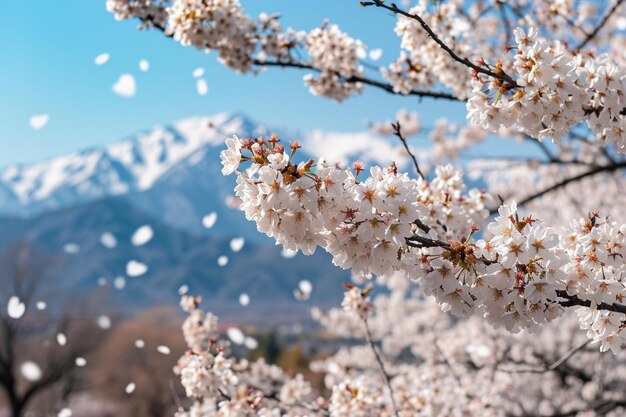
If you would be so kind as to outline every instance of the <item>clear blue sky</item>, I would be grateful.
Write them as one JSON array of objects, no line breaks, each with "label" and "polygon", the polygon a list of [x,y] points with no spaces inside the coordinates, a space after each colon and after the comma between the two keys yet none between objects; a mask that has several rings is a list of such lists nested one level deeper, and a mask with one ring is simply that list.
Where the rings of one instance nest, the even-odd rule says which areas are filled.
[{"label": "clear blue sky", "polygon": [[[348,131],[363,130],[366,120],[390,119],[401,107],[419,110],[426,126],[430,119],[443,115],[458,121],[464,121],[464,105],[441,101],[424,100],[420,105],[418,98],[398,97],[370,89],[360,96],[340,104],[310,95],[302,83],[303,71],[273,69],[258,76],[236,74],[217,63],[212,55],[207,55],[192,48],[186,48],[154,31],[136,31],[136,21],[117,22],[105,9],[105,0],[67,0],[62,2],[48,1],[0,1],[0,36],[2,40],[0,74],[0,166],[43,159],[80,149],[114,142],[151,126],[195,115],[206,115],[224,111],[240,111],[271,126]],[[387,63],[397,55],[398,39],[393,32],[394,18],[380,10],[360,8],[357,0],[327,0],[314,2],[275,0],[242,0],[247,12],[256,16],[261,10],[282,13],[284,25],[307,30],[317,26],[327,17],[354,36],[363,39],[370,48],[384,48],[384,53],[380,63]],[[122,73],[133,73],[137,82],[137,94],[133,99],[122,98],[112,93],[112,85]],[[204,98],[197,94],[191,72],[197,67],[205,67],[209,92]],[[38,132],[30,128],[28,121],[31,115],[50,113],[50,123]],[[111,54],[110,62],[101,66],[93,65],[94,57],[103,52]],[[151,63],[148,73],[139,72],[138,61],[145,58]]]}]

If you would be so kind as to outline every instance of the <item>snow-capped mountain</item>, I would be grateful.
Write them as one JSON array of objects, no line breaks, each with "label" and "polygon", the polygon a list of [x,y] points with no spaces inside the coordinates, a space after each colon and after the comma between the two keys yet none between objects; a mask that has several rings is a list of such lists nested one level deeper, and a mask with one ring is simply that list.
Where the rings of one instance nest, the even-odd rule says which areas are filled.
[{"label": "snow-capped mountain", "polygon": [[[223,147],[225,137],[234,134],[245,137],[277,132],[284,142],[297,138],[304,144],[304,149],[313,159],[323,156],[334,162],[346,163],[354,159],[387,163],[394,160],[402,164],[405,160],[401,148],[382,138],[366,132],[349,134],[318,131],[306,132],[263,126],[240,114],[221,113],[213,116],[188,118],[165,126],[158,126],[110,146],[80,151],[45,161],[26,165],[11,165],[0,171],[0,216],[26,217],[114,196],[120,196],[136,207],[166,223],[189,231],[202,232],[201,218],[206,214],[215,211],[220,218],[215,231],[241,229],[242,215],[227,208],[224,201],[232,193],[234,178],[220,175],[219,153]],[[250,233],[249,238],[259,238],[256,233]],[[254,230],[244,226],[245,232]]]},{"label": "snow-capped mountain", "polygon": [[219,145],[224,140],[220,130],[241,134],[251,128],[242,117],[221,114],[211,117],[200,117],[187,119],[168,126],[159,126],[118,143],[102,148],[91,149],[28,165],[10,165],[0,172],[1,190],[0,212],[5,214],[18,212],[22,215],[27,215],[51,208],[57,208],[109,196],[148,190],[174,167],[182,163],[192,164],[200,158],[202,149]]},{"label": "snow-capped mountain", "polygon": [[[272,317],[278,321],[308,316],[309,305],[294,301],[293,292],[301,279],[310,279],[316,290],[311,300],[317,305],[337,305],[342,283],[350,274],[333,266],[328,255],[320,250],[310,257],[301,254],[285,260],[275,242],[257,231],[254,223],[246,221],[243,213],[227,206],[226,199],[233,194],[235,176],[222,177],[219,153],[224,147],[224,138],[234,134],[245,137],[276,132],[284,143],[297,138],[303,145],[301,159],[325,157],[331,162],[347,163],[355,159],[385,163],[405,161],[402,147],[369,133],[330,133],[321,131],[303,132],[259,125],[242,114],[224,114],[207,117],[195,117],[151,129],[113,145],[81,151],[34,164],[8,166],[0,172],[0,249],[5,250],[13,245],[27,243],[44,254],[63,260],[46,269],[47,278],[67,296],[80,297],[97,289],[104,279],[110,295],[109,301],[123,311],[176,302],[178,286],[187,285],[198,294],[202,294],[213,310],[228,318],[240,319],[245,313],[254,319]],[[146,245],[137,247],[131,244],[131,234],[145,223],[152,227],[154,238]],[[127,276],[127,262],[138,259],[149,267],[148,272],[139,278]],[[243,311],[237,301],[240,294],[246,292],[254,302]],[[114,236],[117,242],[115,249],[107,248],[100,240],[104,233]],[[245,245],[240,252],[233,250],[230,241],[245,237]],[[218,220],[208,229],[203,226],[203,217],[210,213]],[[125,277],[128,283],[123,290],[113,288],[112,282]],[[225,256],[229,259],[226,265],[218,260]]]}]

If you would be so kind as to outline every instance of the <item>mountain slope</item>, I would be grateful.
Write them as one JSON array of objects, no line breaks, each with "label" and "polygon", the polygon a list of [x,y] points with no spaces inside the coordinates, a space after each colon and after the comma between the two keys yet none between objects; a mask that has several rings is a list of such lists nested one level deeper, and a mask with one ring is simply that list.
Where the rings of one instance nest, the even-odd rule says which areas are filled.
[{"label": "mountain slope", "polygon": [[[230,237],[193,235],[166,225],[138,210],[120,198],[109,198],[87,204],[51,212],[28,219],[0,219],[0,247],[5,248],[20,241],[28,241],[45,252],[56,256],[56,261],[48,267],[46,279],[64,293],[79,297],[97,289],[99,279],[106,278],[110,303],[127,312],[151,306],[177,303],[178,287],[188,285],[193,293],[202,294],[206,306],[230,319],[263,317],[268,320],[283,318],[287,312],[295,318],[307,317],[310,305],[297,302],[292,294],[301,279],[309,279],[315,288],[311,301],[317,305],[336,305],[339,301],[342,282],[349,278],[348,272],[333,267],[327,254],[320,252],[311,257],[300,255],[290,259],[282,258],[279,246],[246,242],[242,250],[235,253],[229,247]],[[130,237],[137,228],[148,223],[154,231],[154,237],[144,246],[136,247],[131,244]],[[126,264],[133,259],[148,265],[148,273],[138,277],[126,277]],[[105,232],[113,233],[117,240],[117,247],[108,250],[100,242],[100,235]],[[251,304],[245,309],[238,304],[240,293],[250,294]],[[112,285],[116,277],[125,277],[126,287],[118,291]],[[76,245],[78,252],[71,254],[63,253],[62,248],[68,244]],[[221,267],[216,261],[222,254],[229,257],[228,265]]]},{"label": "mountain slope", "polygon": [[223,201],[233,192],[235,177],[222,177],[219,155],[225,137],[234,134],[244,137],[277,132],[284,142],[297,138],[305,145],[299,157],[308,158],[305,152],[315,159],[323,155],[332,162],[346,163],[355,159],[388,163],[394,160],[402,164],[406,159],[400,147],[370,133],[339,134],[319,131],[297,132],[280,129],[268,129],[243,115],[222,113],[213,116],[189,118],[166,126],[159,126],[110,146],[77,152],[46,161],[28,165],[12,165],[0,171],[0,215],[28,217],[54,210],[113,196],[122,196],[135,206],[167,224],[196,233],[203,233],[201,218],[208,213],[215,211],[219,218],[213,233],[237,230],[249,239],[264,240],[251,225],[241,222],[241,214],[228,208]]}]

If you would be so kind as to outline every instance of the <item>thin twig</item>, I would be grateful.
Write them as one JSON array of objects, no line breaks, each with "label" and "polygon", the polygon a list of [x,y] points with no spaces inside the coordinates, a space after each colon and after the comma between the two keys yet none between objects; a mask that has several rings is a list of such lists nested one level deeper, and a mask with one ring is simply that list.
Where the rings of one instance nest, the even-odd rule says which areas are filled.
[{"label": "thin twig", "polygon": [[[344,77],[340,74],[336,73],[344,82],[351,84],[360,83],[379,88],[389,93],[396,95],[404,95],[424,97],[439,99],[444,99],[454,101],[464,101],[451,94],[443,92],[419,90],[413,90],[406,94],[398,93],[391,84],[355,75],[348,77]],[[260,67],[272,67],[295,68],[304,69],[321,72],[321,70],[307,63],[292,61],[267,61],[255,59],[253,60],[253,64]]]},{"label": "thin twig", "polygon": [[421,178],[425,179],[425,177],[421,170],[420,170],[418,162],[416,157],[410,149],[406,139],[403,135],[401,131],[401,126],[399,121],[395,122],[397,123],[392,123],[391,125],[394,131],[394,135],[398,137],[402,143],[406,151],[413,161],[414,167],[417,173]]},{"label": "thin twig", "polygon": [[[525,198],[518,202],[518,206],[523,206],[545,195],[561,188],[569,184],[600,173],[607,172],[611,172],[626,168],[626,162],[621,162],[617,163],[596,167],[590,170],[562,180]],[[491,215],[498,213],[498,208],[495,208],[490,211]]]},{"label": "thin twig", "polygon": [[456,381],[459,387],[464,393],[468,399],[472,399],[473,395],[465,391],[464,386],[460,377],[455,371],[452,365],[445,354],[439,346],[436,339],[434,345],[439,354],[442,358],[445,364],[448,368],[450,373]]},{"label": "thin twig", "polygon": [[616,11],[623,2],[625,0],[617,0],[611,9],[609,9],[600,22],[575,49],[575,51],[579,51],[587,45],[599,32],[604,26],[609,19]]},{"label": "thin twig", "polygon": [[544,373],[557,370],[563,364],[576,353],[581,350],[590,343],[591,339],[586,339],[586,340],[573,347],[569,350],[560,358],[549,366],[538,368],[527,368],[505,369],[500,369],[496,367],[496,370],[503,372],[510,373]]},{"label": "thin twig", "polygon": [[390,5],[385,4],[382,0],[373,0],[371,1],[362,1],[360,5],[367,6],[374,6],[388,10],[396,14],[404,16],[417,21],[427,33],[452,59],[469,68],[475,71],[507,83],[509,87],[518,87],[516,81],[514,80],[504,72],[499,72],[497,73],[487,68],[475,64],[467,58],[462,58],[451,48],[444,42],[439,37],[423,19],[423,18],[416,14],[412,14],[401,9],[394,3]]},{"label": "thin twig", "polygon": [[399,409],[396,402],[393,389],[391,385],[391,377],[387,371],[380,355],[374,343],[368,323],[366,318],[362,317],[363,324],[364,324],[366,340],[369,346],[373,353],[378,364],[379,369],[382,376],[388,389],[391,401],[395,416],[399,417]]}]

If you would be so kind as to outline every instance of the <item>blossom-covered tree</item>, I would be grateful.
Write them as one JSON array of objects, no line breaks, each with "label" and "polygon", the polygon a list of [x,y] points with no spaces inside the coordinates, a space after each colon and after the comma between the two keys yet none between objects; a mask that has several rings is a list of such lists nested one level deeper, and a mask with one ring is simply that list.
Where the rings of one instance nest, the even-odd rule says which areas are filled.
[{"label": "blossom-covered tree", "polygon": [[[372,123],[373,131],[397,136],[414,164],[416,176],[402,172],[398,165],[365,167],[360,161],[347,168],[320,161],[298,160],[298,142],[283,142],[277,137],[229,138],[221,155],[224,175],[236,173],[238,206],[266,234],[287,249],[311,254],[320,248],[331,254],[335,265],[352,271],[354,283],[347,285],[342,310],[314,311],[319,322],[340,336],[364,338],[364,346],[348,347],[311,366],[324,373],[329,397],[319,396],[301,376],[291,376],[261,361],[252,363],[230,357],[228,345],[216,338],[216,318],[198,308],[198,300],[186,295],[181,303],[190,316],[183,328],[190,350],[177,367],[188,395],[199,399],[183,416],[304,416],[617,416],[625,413],[626,275],[626,218],[622,209],[626,140],[626,8],[621,0],[606,2],[559,0],[418,1],[413,7],[380,0],[360,1],[364,13],[382,11],[396,15],[401,54],[395,61],[371,74],[366,45],[327,21],[309,33],[282,27],[276,14],[246,15],[239,0],[107,0],[107,7],[118,19],[139,18],[142,28],[156,29],[184,45],[217,52],[219,62],[241,73],[257,73],[275,66],[308,71],[303,80],[312,94],[343,101],[369,87],[395,94],[466,102],[469,126],[458,127],[440,119],[429,133],[433,147],[418,156],[407,138],[421,132],[419,116],[404,111],[393,124]],[[468,189],[456,164],[460,156],[489,138],[493,140],[518,140],[540,150],[542,158],[474,158],[464,166],[466,173],[482,177],[487,190]]]}]

